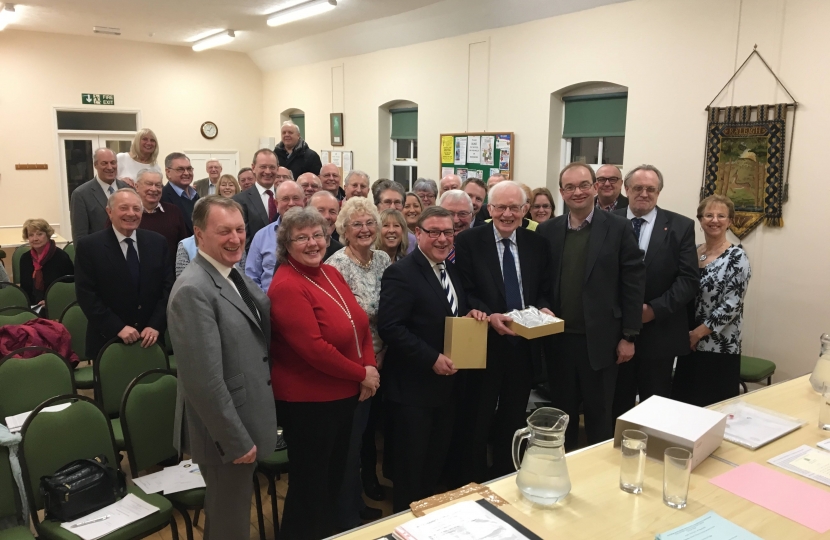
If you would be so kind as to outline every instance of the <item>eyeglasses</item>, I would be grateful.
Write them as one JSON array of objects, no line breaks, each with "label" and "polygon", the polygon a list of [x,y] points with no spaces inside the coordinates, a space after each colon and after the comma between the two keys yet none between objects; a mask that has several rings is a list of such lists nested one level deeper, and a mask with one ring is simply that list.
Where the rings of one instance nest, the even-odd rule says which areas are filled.
[{"label": "eyeglasses", "polygon": [[348,225],[353,229],[356,230],[361,230],[364,226],[369,229],[373,229],[377,226],[377,222],[373,220],[369,220],[365,222],[352,222]]},{"label": "eyeglasses", "polygon": [[597,176],[596,181],[598,184],[609,183],[610,185],[614,185],[620,181],[621,179],[618,177],[598,177]]},{"label": "eyeglasses", "polygon": [[295,196],[291,197],[290,196],[286,196],[279,199],[278,200],[279,202],[286,203],[292,202],[295,203],[302,203],[304,200],[304,198],[299,196]]},{"label": "eyeglasses", "polygon": [[490,204],[489,207],[493,210],[497,211],[499,213],[503,213],[509,209],[511,213],[516,214],[522,211],[523,205],[498,205]]},{"label": "eyeglasses", "polygon": [[394,206],[399,208],[403,206],[403,202],[399,200],[398,200],[385,199],[380,201],[382,205],[390,206]]},{"label": "eyeglasses", "polygon": [[434,200],[436,199],[436,195],[429,193],[418,193],[419,197],[423,200],[425,199],[430,200]]},{"label": "eyeglasses", "polygon": [[466,219],[472,216],[472,212],[468,211],[461,211],[457,212],[451,212],[451,213],[454,218],[457,217],[461,219]]},{"label": "eyeglasses", "polygon": [[549,210],[553,207],[549,204],[535,204],[531,206],[531,209],[536,210],[544,209],[545,210]]},{"label": "eyeglasses", "polygon": [[571,194],[575,192],[578,188],[581,191],[586,191],[590,190],[593,185],[591,182],[586,181],[579,184],[578,186],[570,184],[563,187],[561,189],[564,193]]},{"label": "eyeglasses", "polygon": [[629,191],[635,194],[640,194],[645,190],[650,196],[658,192],[658,188],[651,186],[647,187],[638,185],[639,186],[632,186]]},{"label": "eyeglasses", "polygon": [[326,240],[326,234],[322,233],[316,233],[310,237],[305,235],[301,235],[295,238],[291,239],[291,241],[297,244],[307,244],[312,241],[319,243]]},{"label": "eyeglasses", "polygon": [[168,168],[168,170],[171,170],[176,172],[179,174],[189,173],[193,173],[194,169],[193,167],[180,167],[176,168]]},{"label": "eyeglasses", "polygon": [[702,216],[703,219],[709,221],[721,221],[728,220],[729,216],[728,215],[707,213]]},{"label": "eyeglasses", "polygon": [[423,229],[423,232],[427,234],[430,238],[435,239],[439,238],[443,234],[447,239],[453,238],[454,234],[454,230],[450,229],[451,230],[431,230]]}]

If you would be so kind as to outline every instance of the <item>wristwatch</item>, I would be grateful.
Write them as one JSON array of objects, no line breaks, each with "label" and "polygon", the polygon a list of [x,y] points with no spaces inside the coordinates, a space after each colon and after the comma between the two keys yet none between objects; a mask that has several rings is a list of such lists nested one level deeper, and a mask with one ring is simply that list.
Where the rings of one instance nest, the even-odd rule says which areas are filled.
[{"label": "wristwatch", "polygon": [[637,339],[637,334],[633,334],[623,333],[622,338],[624,340],[631,343],[635,343]]}]

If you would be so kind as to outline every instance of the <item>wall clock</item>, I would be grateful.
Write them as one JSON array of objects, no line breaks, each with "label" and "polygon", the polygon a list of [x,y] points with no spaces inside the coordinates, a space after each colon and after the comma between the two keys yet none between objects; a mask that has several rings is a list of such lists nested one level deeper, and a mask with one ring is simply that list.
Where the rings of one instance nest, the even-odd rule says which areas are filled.
[{"label": "wall clock", "polygon": [[201,124],[201,132],[202,136],[208,139],[214,139],[218,134],[218,128],[214,122],[208,121]]}]

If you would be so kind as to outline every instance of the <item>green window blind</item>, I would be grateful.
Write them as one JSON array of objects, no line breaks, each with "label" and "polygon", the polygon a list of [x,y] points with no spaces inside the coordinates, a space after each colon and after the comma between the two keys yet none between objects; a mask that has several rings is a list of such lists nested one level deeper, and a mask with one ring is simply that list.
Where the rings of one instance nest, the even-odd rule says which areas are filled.
[{"label": "green window blind", "polygon": [[418,113],[417,109],[396,109],[390,111],[392,115],[392,122],[391,139],[410,139],[417,140],[418,128]]},{"label": "green window blind", "polygon": [[290,120],[299,127],[300,135],[305,140],[305,118],[304,114],[299,114],[297,115],[290,115]]},{"label": "green window blind", "polygon": [[625,136],[627,101],[627,94],[605,94],[603,95],[593,95],[565,97],[565,119],[563,133],[563,138]]}]

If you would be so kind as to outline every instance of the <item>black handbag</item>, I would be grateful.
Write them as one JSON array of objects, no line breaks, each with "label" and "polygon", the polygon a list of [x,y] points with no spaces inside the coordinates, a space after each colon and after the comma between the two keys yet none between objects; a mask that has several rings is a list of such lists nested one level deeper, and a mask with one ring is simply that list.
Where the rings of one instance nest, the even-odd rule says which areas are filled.
[{"label": "black handbag", "polygon": [[73,521],[114,503],[126,494],[126,481],[123,472],[109,466],[107,458],[102,454],[92,459],[76,460],[66,465],[50,476],[42,476],[40,482],[40,493],[43,500],[46,518],[63,522]]}]

